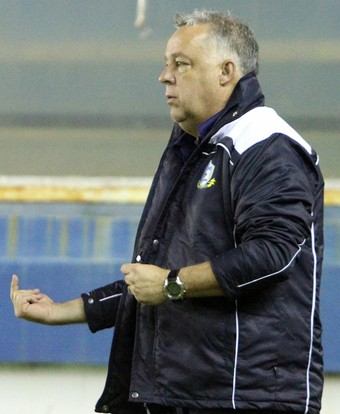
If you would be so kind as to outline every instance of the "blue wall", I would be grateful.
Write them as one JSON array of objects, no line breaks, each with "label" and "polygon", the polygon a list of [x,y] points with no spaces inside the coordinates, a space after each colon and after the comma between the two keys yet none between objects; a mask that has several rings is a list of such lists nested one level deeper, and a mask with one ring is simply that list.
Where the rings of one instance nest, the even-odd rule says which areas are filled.
[{"label": "blue wall", "polygon": [[[112,336],[112,329],[92,335],[86,325],[51,327],[36,325],[15,318],[8,293],[11,276],[14,272],[19,275],[21,289],[38,287],[58,302],[78,297],[80,293],[111,282],[121,277],[119,269],[123,262],[130,261],[136,228],[142,209],[142,205],[108,204],[42,204],[2,203],[0,209],[0,362],[63,363],[106,364]],[[326,244],[321,303],[321,310],[324,328],[325,369],[329,372],[340,372],[340,314],[339,310],[340,282],[340,207],[327,207],[325,215],[325,232]]]},{"label": "blue wall", "polygon": [[85,363],[90,364],[104,363],[107,361],[112,333],[112,329],[92,335],[86,325],[51,327],[36,325],[14,318],[8,291],[8,286],[13,272],[19,275],[21,289],[37,287],[57,301],[62,301],[79,297],[79,294],[111,282],[121,277],[119,269],[121,264],[131,260],[134,238],[142,207],[141,205],[107,204],[25,204],[7,203],[0,206],[0,361],[7,362]]}]

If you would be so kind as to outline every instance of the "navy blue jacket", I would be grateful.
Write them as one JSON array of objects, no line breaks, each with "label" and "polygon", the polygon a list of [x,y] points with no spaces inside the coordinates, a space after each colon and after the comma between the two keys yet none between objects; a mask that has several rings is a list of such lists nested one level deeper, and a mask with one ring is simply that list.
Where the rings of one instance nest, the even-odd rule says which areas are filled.
[{"label": "navy blue jacket", "polygon": [[139,304],[127,292],[122,281],[83,295],[88,323],[92,332],[115,325],[115,332],[105,390],[95,409],[100,412],[126,413],[138,411],[139,404],[148,403],[182,407],[287,410],[315,414],[319,412],[323,381],[322,373],[321,325],[319,315],[319,294],[323,247],[323,181],[318,164],[318,157],[306,141],[271,109],[264,106],[264,100],[256,77],[251,74],[240,80],[226,107],[208,133],[195,145],[193,139],[175,125],[155,176],[137,232],[133,261],[173,269],[209,261],[225,297],[190,298],[153,307]]}]

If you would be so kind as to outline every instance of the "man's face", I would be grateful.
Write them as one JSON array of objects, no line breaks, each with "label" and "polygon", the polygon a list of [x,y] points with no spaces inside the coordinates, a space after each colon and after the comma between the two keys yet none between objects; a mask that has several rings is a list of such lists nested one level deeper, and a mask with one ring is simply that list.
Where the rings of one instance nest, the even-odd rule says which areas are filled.
[{"label": "man's face", "polygon": [[208,47],[207,41],[208,25],[200,25],[198,26],[188,26],[180,27],[170,38],[167,44],[165,59],[165,67],[159,79],[165,86],[165,93],[170,110],[170,114],[173,121],[179,123],[183,129],[192,134],[197,136],[197,129],[200,124],[222,109],[226,103],[225,95],[220,83],[220,78],[222,71],[223,61],[219,60],[216,53]]}]

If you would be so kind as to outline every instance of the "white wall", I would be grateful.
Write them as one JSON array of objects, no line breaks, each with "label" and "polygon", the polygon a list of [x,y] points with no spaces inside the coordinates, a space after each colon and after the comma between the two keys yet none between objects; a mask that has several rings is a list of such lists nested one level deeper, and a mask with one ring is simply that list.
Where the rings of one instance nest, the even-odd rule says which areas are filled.
[{"label": "white wall", "polygon": [[94,412],[94,406],[102,391],[106,374],[104,369],[94,368],[63,368],[59,367],[53,368],[32,368],[0,367],[0,413],[23,414],[89,414]]},{"label": "white wall", "polygon": [[[106,375],[106,368],[72,367],[24,367],[0,366],[0,412],[15,414],[89,414],[94,412],[94,406],[102,391]],[[326,376],[322,414],[338,414],[340,403],[340,376]]]}]

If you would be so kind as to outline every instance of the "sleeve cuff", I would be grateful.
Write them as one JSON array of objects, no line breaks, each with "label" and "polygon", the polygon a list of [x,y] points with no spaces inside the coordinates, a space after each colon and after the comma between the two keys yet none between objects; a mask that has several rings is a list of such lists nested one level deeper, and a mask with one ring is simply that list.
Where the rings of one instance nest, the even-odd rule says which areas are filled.
[{"label": "sleeve cuff", "polygon": [[91,332],[94,333],[100,330],[113,327],[115,323],[120,301],[125,283],[122,279],[111,284],[95,289],[90,292],[81,294],[84,305],[85,314],[88,325]]}]

